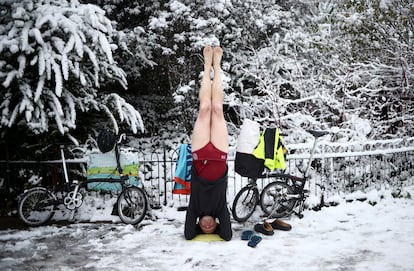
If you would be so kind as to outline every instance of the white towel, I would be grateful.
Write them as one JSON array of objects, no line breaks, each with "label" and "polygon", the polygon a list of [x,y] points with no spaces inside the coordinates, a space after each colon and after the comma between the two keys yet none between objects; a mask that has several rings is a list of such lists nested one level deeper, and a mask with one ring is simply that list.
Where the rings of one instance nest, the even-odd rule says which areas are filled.
[{"label": "white towel", "polygon": [[249,119],[245,119],[241,127],[239,136],[237,142],[236,151],[239,152],[244,153],[251,154],[257,146],[260,140],[260,124],[255,121],[253,121]]}]

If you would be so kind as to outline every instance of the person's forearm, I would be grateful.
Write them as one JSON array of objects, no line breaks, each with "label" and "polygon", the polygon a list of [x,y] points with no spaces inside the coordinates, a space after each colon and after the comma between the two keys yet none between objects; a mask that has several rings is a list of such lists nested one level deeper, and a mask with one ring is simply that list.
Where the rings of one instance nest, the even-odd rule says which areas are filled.
[{"label": "person's forearm", "polygon": [[222,238],[227,241],[231,240],[232,236],[232,230],[231,225],[230,216],[227,209],[220,215],[219,219],[220,223],[217,226],[216,233]]},{"label": "person's forearm", "polygon": [[193,239],[197,234],[197,231],[196,218],[189,208],[187,211],[187,212],[186,216],[184,234],[186,239],[189,240]]}]

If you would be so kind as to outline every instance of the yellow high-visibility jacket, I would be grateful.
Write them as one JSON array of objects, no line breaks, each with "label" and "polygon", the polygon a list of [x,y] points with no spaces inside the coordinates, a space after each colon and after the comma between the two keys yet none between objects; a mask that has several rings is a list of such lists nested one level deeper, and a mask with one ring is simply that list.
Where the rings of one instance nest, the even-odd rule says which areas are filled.
[{"label": "yellow high-visibility jacket", "polygon": [[278,128],[266,128],[262,133],[260,137],[260,141],[258,145],[253,152],[253,154],[256,158],[264,160],[264,166],[270,170],[279,169],[285,169],[286,167],[285,160],[285,156],[286,150],[284,146],[283,138],[280,136]]}]

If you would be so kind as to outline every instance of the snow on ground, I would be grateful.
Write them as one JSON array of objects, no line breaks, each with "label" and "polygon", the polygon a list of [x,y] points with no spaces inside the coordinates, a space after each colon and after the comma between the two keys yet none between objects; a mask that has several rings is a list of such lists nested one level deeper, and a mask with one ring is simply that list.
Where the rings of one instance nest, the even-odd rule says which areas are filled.
[{"label": "snow on ground", "polygon": [[[110,215],[111,208],[102,208],[103,202],[94,201],[93,208],[101,212],[89,213],[91,220],[102,219],[113,220],[105,223],[81,223],[57,224],[21,230],[9,229],[0,231],[0,270],[188,270],[353,270],[393,270],[414,270],[414,200],[407,198],[393,198],[390,191],[382,191],[375,196],[371,195],[369,200],[378,202],[374,206],[365,201],[342,202],[336,207],[323,208],[320,212],[305,211],[303,220],[294,216],[286,220],[294,226],[291,232],[278,231],[272,236],[262,236],[263,240],[254,248],[249,247],[240,237],[243,230],[252,228],[258,221],[261,213],[259,208],[250,220],[244,224],[233,223],[234,238],[228,242],[206,242],[186,241],[183,236],[183,227],[185,212],[178,212],[175,206],[167,206],[151,212],[157,219],[146,219],[137,227],[120,223],[119,218]],[[414,196],[414,185],[403,190],[410,193]],[[85,219],[88,207],[84,206],[82,211],[85,213],[77,218]],[[107,206],[112,201],[106,199]]]}]

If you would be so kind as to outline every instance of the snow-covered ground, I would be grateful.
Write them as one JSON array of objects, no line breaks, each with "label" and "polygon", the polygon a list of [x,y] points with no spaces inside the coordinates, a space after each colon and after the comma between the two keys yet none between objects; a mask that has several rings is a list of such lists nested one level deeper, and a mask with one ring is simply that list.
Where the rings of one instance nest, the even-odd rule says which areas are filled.
[{"label": "snow-covered ground", "polygon": [[[0,231],[0,270],[190,270],[365,270],[393,270],[414,270],[414,200],[406,197],[393,199],[389,190],[382,190],[370,194],[368,201],[341,202],[337,207],[323,208],[320,212],[305,211],[303,219],[292,217],[286,220],[294,226],[291,232],[278,231],[272,236],[262,236],[263,240],[254,248],[249,247],[240,237],[243,230],[250,229],[260,220],[259,208],[250,220],[244,224],[233,223],[234,238],[230,241],[210,242],[188,241],[183,238],[183,227],[185,212],[178,212],[176,206],[165,206],[161,209],[151,211],[155,219],[146,219],[138,227],[122,224],[117,216],[111,216],[111,199],[102,199],[93,203],[93,207],[84,205],[78,220],[111,220],[105,223],[72,223],[65,225],[59,224],[21,230],[11,229]],[[404,189],[402,195],[407,196],[407,192],[414,196],[414,185]],[[367,202],[377,201],[376,205],[372,205]]]}]

